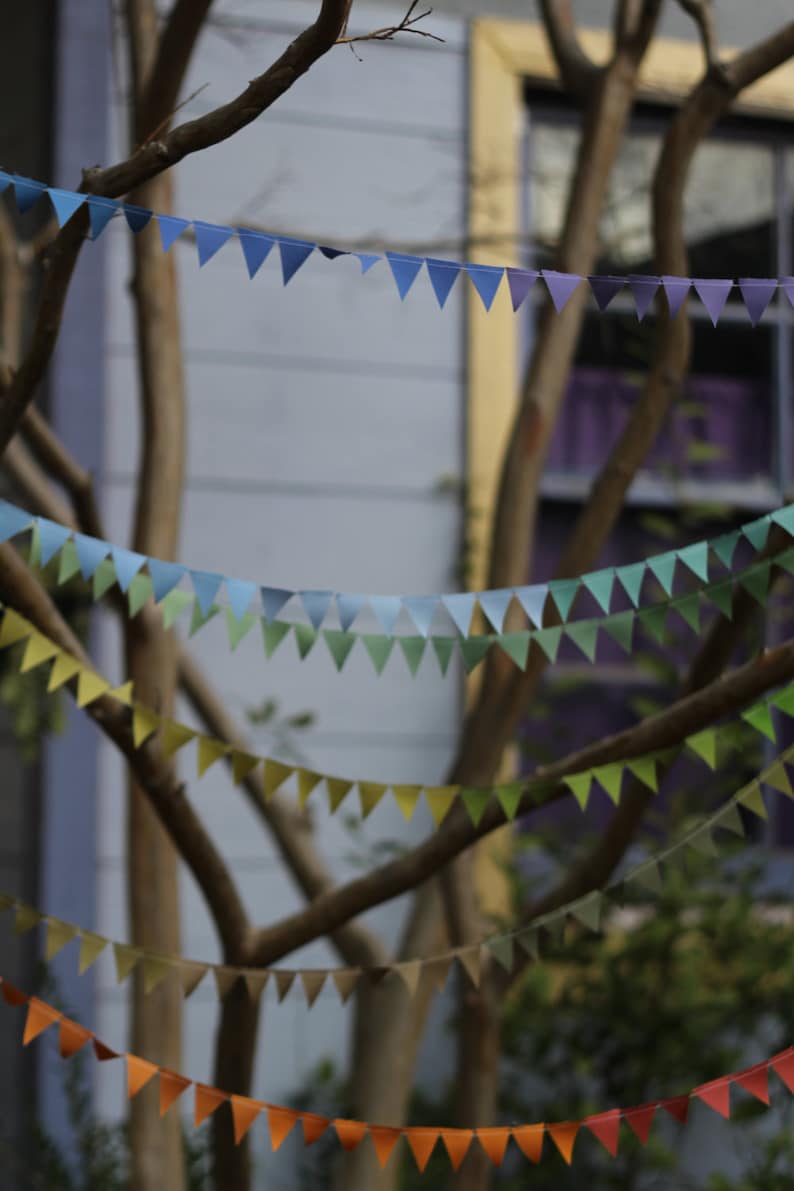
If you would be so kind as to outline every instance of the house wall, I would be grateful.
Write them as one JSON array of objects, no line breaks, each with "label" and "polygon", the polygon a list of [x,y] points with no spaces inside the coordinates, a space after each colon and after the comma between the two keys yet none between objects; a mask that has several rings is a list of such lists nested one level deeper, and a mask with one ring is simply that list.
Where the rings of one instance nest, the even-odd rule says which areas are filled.
[{"label": "house wall", "polygon": [[[461,477],[463,441],[463,292],[440,315],[425,278],[403,306],[384,264],[361,279],[356,261],[311,259],[284,290],[275,253],[253,283],[248,281],[238,244],[231,244],[199,274],[193,245],[178,243],[189,407],[188,468],[181,555],[185,562],[279,585],[416,593],[455,589],[461,520],[457,496],[437,490],[442,477]],[[362,47],[359,60],[342,48],[327,57],[263,118],[225,145],[187,160],[175,171],[177,212],[211,221],[250,224],[339,243],[367,239],[396,246],[444,242],[447,251],[460,255],[465,213],[465,51],[463,23],[438,17],[443,46],[415,39]],[[257,643],[248,641],[232,656],[217,621],[194,637],[195,653],[238,716],[272,696],[282,716],[309,709],[317,724],[295,739],[306,764],[331,773],[398,781],[441,780],[456,741],[460,685],[454,673],[442,680],[429,657],[414,680],[396,656],[379,680],[359,649],[339,676],[321,648],[300,664],[291,640],[267,663]],[[115,224],[108,229],[106,436],[102,479],[109,531],[115,540],[128,540],[138,431],[129,299],[129,232]],[[280,51],[314,9],[295,0],[265,6],[249,1],[224,7],[201,41],[185,93],[210,84],[181,115],[195,114],[234,93]],[[274,847],[219,766],[197,783],[186,768],[191,798],[209,823],[237,875],[254,921],[270,922],[300,905],[300,898]],[[288,1099],[323,1055],[343,1064],[352,1014],[329,988],[309,1014],[298,989],[279,1007],[268,993],[254,1095]],[[112,749],[100,747],[98,930],[117,938],[126,935],[123,869],[124,779]],[[360,843],[318,808],[316,839],[340,880],[372,862],[370,846],[412,837],[396,811],[382,806],[367,820]],[[196,1078],[209,1079],[217,1002],[209,981],[187,1003],[185,1067]],[[196,888],[187,876],[183,883],[183,952],[194,959],[218,959],[216,938]],[[109,959],[98,968],[97,1031],[120,1046],[126,1033],[126,990],[116,986]],[[123,1075],[108,1064],[98,1071],[100,1102],[110,1112],[124,1110]],[[395,939],[405,905],[397,904],[370,916],[377,928]],[[290,958],[295,965],[334,963],[332,949],[319,943]],[[106,625],[101,656],[106,670],[119,672],[117,634]],[[274,1159],[279,1185],[287,1186],[296,1161],[286,1148]],[[252,745],[266,753],[277,747],[271,733],[251,732]],[[382,24],[382,12],[361,7],[361,21]],[[115,155],[124,117],[114,99]],[[253,1138],[259,1157],[267,1148],[265,1129]],[[430,817],[418,819],[413,836],[430,832]]]}]

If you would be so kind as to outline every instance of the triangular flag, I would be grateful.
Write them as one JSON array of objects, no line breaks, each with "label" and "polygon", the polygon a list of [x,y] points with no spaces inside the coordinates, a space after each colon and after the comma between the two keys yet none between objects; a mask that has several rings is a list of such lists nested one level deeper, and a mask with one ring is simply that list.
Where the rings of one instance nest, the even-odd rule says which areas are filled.
[{"label": "triangular flag", "polygon": [[763,772],[762,779],[764,783],[779,792],[789,797],[794,796],[789,778],[782,761],[778,761]]},{"label": "triangular flag", "polygon": [[783,528],[790,537],[794,537],[794,504],[790,504],[770,514],[773,522]]},{"label": "triangular flag", "polygon": [[92,1043],[96,1057],[99,1062],[111,1061],[122,1057],[119,1053],[114,1051],[94,1036]]},{"label": "triangular flag", "polygon": [[566,625],[564,632],[574,642],[589,661],[595,662],[599,622],[594,620],[582,620]]},{"label": "triangular flag", "polygon": [[152,582],[155,602],[160,603],[174,589],[186,573],[185,567],[175,563],[153,559],[148,559],[147,566]]},{"label": "triangular flag", "polygon": [[771,515],[765,515],[742,526],[742,533],[757,552],[763,549],[766,544],[771,523]]},{"label": "triangular flag", "polygon": [[647,565],[644,562],[616,568],[615,575],[625,590],[635,608],[638,606],[643,581]]},{"label": "triangular flag", "polygon": [[43,184],[14,176],[13,181],[14,194],[18,211],[23,214],[30,210],[46,191],[46,187]]},{"label": "triangular flag", "polygon": [[144,706],[135,704],[133,708],[133,741],[135,749],[141,747],[160,727],[161,719],[154,711]]},{"label": "triangular flag", "polygon": [[470,279],[480,298],[486,311],[490,311],[492,305],[504,274],[504,267],[468,264],[465,267]]},{"label": "triangular flag", "polygon": [[738,542],[741,533],[737,530],[720,536],[711,540],[710,547],[726,568],[731,568],[733,558]]},{"label": "triangular flag", "polygon": [[677,612],[689,627],[696,633],[700,633],[700,597],[698,592],[694,592],[671,601],[670,608]]},{"label": "triangular flag", "polygon": [[665,629],[667,614],[669,609],[667,605],[663,604],[641,609],[637,615],[642,628],[660,643],[664,643],[665,637]]},{"label": "triangular flag", "polygon": [[76,697],[76,703],[79,708],[85,707],[110,690],[110,683],[95,673],[85,668],[81,668],[78,673]]},{"label": "triangular flag", "polygon": [[717,760],[717,740],[715,730],[709,728],[686,738],[685,743],[694,752],[712,769],[716,768]]},{"label": "triangular flag", "polygon": [[5,501],[0,500],[0,542],[6,541],[31,527],[33,520],[29,514]]},{"label": "triangular flag", "polygon": [[119,585],[122,591],[126,593],[133,579],[147,561],[147,556],[115,546],[110,551]]},{"label": "triangular flag", "polygon": [[358,782],[358,786],[361,808],[362,818],[366,819],[378,805],[386,793],[388,787],[379,783],[367,782]]},{"label": "triangular flag", "polygon": [[404,597],[402,602],[422,637],[426,638],[429,634],[432,620],[438,605],[438,596],[424,596],[422,597]]},{"label": "triangular flag", "polygon": [[243,621],[248,613],[251,602],[257,591],[257,584],[250,582],[228,577],[224,579],[232,613],[237,621]]},{"label": "triangular flag", "polygon": [[655,793],[658,792],[658,781],[655,758],[650,757],[639,757],[635,759],[627,761],[626,765],[630,772],[641,782]]},{"label": "triangular flag", "polygon": [[696,291],[707,311],[714,327],[716,327],[720,316],[733,286],[733,281],[729,279],[692,279]]},{"label": "triangular flag", "polygon": [[592,779],[592,774],[589,772],[575,773],[563,777],[563,782],[573,794],[583,811],[586,809],[589,797]]},{"label": "triangular flag", "polygon": [[80,976],[84,974],[96,961],[107,945],[108,940],[91,932],[81,931],[80,936],[78,969]]},{"label": "triangular flag", "polygon": [[616,805],[619,801],[620,797],[624,767],[620,762],[614,762],[595,768],[592,772],[592,776],[597,780],[604,790]]},{"label": "triangular flag", "polygon": [[128,977],[142,957],[141,951],[128,945],[114,943],[112,947],[115,961],[117,983],[121,983]]},{"label": "triangular flag", "polygon": [[48,963],[76,936],[78,932],[76,927],[68,923],[57,920],[45,919],[46,932],[45,959]]},{"label": "triangular flag", "polygon": [[336,593],[335,600],[341,630],[346,633],[352,626],[365,602],[365,596],[347,593]]},{"label": "triangular flag", "polygon": [[156,1065],[131,1054],[126,1054],[127,1074],[127,1094],[130,1099],[134,1098],[151,1079],[157,1074],[159,1069]]},{"label": "triangular flag", "polygon": [[769,1065],[784,1083],[789,1091],[794,1092],[794,1049],[790,1049],[771,1059]]},{"label": "triangular flag", "polygon": [[329,609],[334,593],[330,591],[311,590],[300,592],[300,597],[305,611],[314,629],[319,629]]},{"label": "triangular flag", "polygon": [[632,651],[635,616],[631,610],[610,616],[604,620],[601,626],[628,655]]},{"label": "triangular flag", "polygon": [[353,782],[343,779],[338,778],[326,777],[325,781],[329,796],[329,808],[331,813],[335,813],[339,806],[353,786]]},{"label": "triangular flag", "polygon": [[768,1088],[768,1071],[767,1064],[763,1063],[735,1075],[733,1080],[767,1106],[771,1103]]},{"label": "triangular flag", "polygon": [[148,575],[140,573],[133,577],[128,588],[128,605],[130,618],[136,617],[152,595],[152,584]]},{"label": "triangular flag", "polygon": [[463,663],[467,673],[471,673],[486,655],[492,642],[490,637],[474,637],[472,638],[460,638],[458,643]]},{"label": "triangular flag", "polygon": [[252,628],[259,618],[252,613],[246,612],[241,619],[237,617],[231,608],[227,607],[225,611],[227,632],[231,651],[235,650],[241,641]]},{"label": "triangular flag", "polygon": [[124,203],[121,208],[129,228],[136,235],[145,228],[153,217],[153,211]]},{"label": "triangular flag", "polygon": [[456,952],[455,958],[466,973],[473,986],[479,989],[480,979],[480,963],[481,959],[479,946],[468,947]]},{"label": "triangular flag", "polygon": [[48,187],[47,192],[53,208],[59,227],[63,228],[77,211],[86,203],[86,195]]},{"label": "triangular flag", "polygon": [[214,763],[230,751],[230,746],[221,741],[200,734],[197,739],[197,774],[200,778]]},{"label": "triangular flag", "polygon": [[497,634],[502,632],[506,613],[513,596],[513,589],[501,589],[497,590],[480,592],[478,598],[480,606]]},{"label": "triangular flag", "polygon": [[189,998],[201,982],[209,969],[207,965],[191,963],[181,960],[179,966],[179,977],[184,998]]},{"label": "triangular flag", "polygon": [[517,312],[525,300],[530,290],[537,280],[539,275],[537,271],[518,268],[508,267],[506,271],[513,312]]},{"label": "triangular flag", "polygon": [[676,553],[673,551],[650,557],[647,561],[647,566],[657,579],[667,596],[671,596],[674,579],[676,562]]},{"label": "triangular flag", "polygon": [[189,570],[189,575],[203,616],[209,616],[213,603],[223,581],[223,575],[210,572]]},{"label": "triangular flag", "polygon": [[159,214],[157,217],[160,231],[161,241],[163,251],[167,253],[179,237],[190,225],[190,221],[181,218]]},{"label": "triangular flag", "polygon": [[709,599],[727,619],[732,620],[733,616],[733,580],[728,580],[723,583],[711,586],[707,590],[707,595]]},{"label": "triangular flag", "polygon": [[298,795],[299,804],[301,808],[305,807],[307,801],[313,791],[322,779],[322,775],[300,767],[297,771]]},{"label": "triangular flag", "polygon": [[570,1165],[572,1160],[572,1156],[575,1140],[580,1128],[580,1122],[560,1122],[556,1124],[549,1124],[547,1128],[548,1132],[566,1163]]},{"label": "triangular flag", "polygon": [[738,797],[738,801],[749,811],[753,813],[763,820],[768,820],[768,813],[762,795],[760,786],[756,783],[751,786],[749,790]]},{"label": "triangular flag", "polygon": [[642,1145],[646,1145],[656,1112],[656,1105],[652,1104],[627,1110],[623,1114],[623,1118],[635,1134]]},{"label": "triangular flag", "polygon": [[450,637],[439,637],[433,636],[431,640],[436,656],[442,676],[446,675],[455,645],[455,639]]},{"label": "triangular flag", "polygon": [[68,528],[39,517],[36,522],[39,536],[40,554],[40,566],[45,567],[49,562],[63,547],[70,538],[72,532]]},{"label": "triangular flag", "polygon": [[236,1095],[231,1095],[230,1099],[233,1122],[235,1144],[239,1145],[245,1135],[265,1107],[264,1103],[249,1098]]},{"label": "triangular flag", "polygon": [[506,1149],[510,1134],[510,1129],[506,1127],[493,1127],[491,1128],[479,1128],[475,1130],[475,1135],[493,1165],[500,1167],[503,1162]]},{"label": "triangular flag", "polygon": [[420,794],[420,787],[408,785],[391,786],[393,796],[406,822],[410,822],[414,813]]},{"label": "triangular flag", "polygon": [[300,977],[302,983],[307,1004],[310,1009],[313,1006],[319,995],[325,983],[327,972],[324,970],[301,970]]},{"label": "triangular flag", "polygon": [[544,608],[549,589],[547,584],[541,584],[514,588],[514,594],[529,619],[538,629],[542,629]]},{"label": "triangular flag", "polygon": [[670,316],[675,317],[686,299],[692,284],[690,279],[671,276],[662,276],[662,283],[667,299]]},{"label": "triangular flag", "polygon": [[722,1116],[728,1119],[730,1118],[730,1080],[723,1078],[701,1085],[693,1090],[692,1095],[697,1097]]},{"label": "triangular flag", "polygon": [[248,997],[254,1002],[258,1000],[262,994],[266,986],[270,976],[270,971],[266,969],[251,969],[243,972],[243,979]]},{"label": "triangular flag", "polygon": [[591,931],[596,932],[600,929],[602,898],[598,892],[593,892],[587,896],[571,903],[569,907],[569,913]]},{"label": "triangular flag", "polygon": [[353,992],[360,979],[362,974],[360,969],[335,969],[332,973],[332,978],[342,1003],[345,1004]]},{"label": "triangular flag", "polygon": [[[92,583],[92,594],[94,601],[100,601],[117,580],[116,571],[112,560],[106,558],[94,572]],[[69,562],[69,566],[75,575],[79,569],[79,561],[72,542],[67,543],[71,550],[72,557]],[[65,555],[61,554],[61,564],[64,560]],[[61,570],[59,566],[59,583]]]},{"label": "triangular flag", "polygon": [[609,1154],[617,1159],[618,1153],[618,1145],[620,1138],[620,1109],[609,1109],[609,1112],[600,1112],[595,1116],[584,1118],[582,1123],[601,1143]]},{"label": "triangular flag", "polygon": [[315,243],[287,238],[278,238],[278,244],[281,262],[283,283],[285,287],[291,279],[312,253],[317,246]]},{"label": "triangular flag", "polygon": [[305,1146],[313,1145],[325,1132],[330,1124],[330,1120],[313,1113],[302,1113],[300,1116]]},{"label": "triangular flag", "polygon": [[452,785],[451,786],[425,787],[425,796],[434,822],[437,828],[445,818],[458,796],[460,787]]},{"label": "triangular flag", "polygon": [[599,309],[602,312],[606,310],[613,299],[626,284],[626,278],[610,276],[589,276],[587,279]]},{"label": "triangular flag", "polygon": [[777,290],[777,279],[748,279],[739,279],[739,285],[752,325],[757,326]]},{"label": "triangular flag", "polygon": [[179,1097],[190,1085],[191,1081],[183,1076],[160,1067],[159,1076],[159,1108],[160,1116],[164,1116]]},{"label": "triangular flag", "polygon": [[266,234],[238,228],[237,232],[247,268],[249,279],[253,279],[258,271],[269,255],[275,241],[274,237]]},{"label": "triangular flag", "polygon": [[194,220],[193,225],[198,254],[199,267],[205,265],[224,245],[233,236],[233,228],[211,224],[200,221]]},{"label": "triangular flag", "polygon": [[14,930],[15,934],[20,935],[36,927],[42,921],[44,916],[37,910],[30,906],[20,903],[15,906],[15,917]]},{"label": "triangular flag", "polygon": [[82,534],[76,533],[73,538],[80,564],[81,574],[85,580],[91,579],[96,569],[107,556],[110,548],[108,544],[99,540]]},{"label": "triangular flag", "polygon": [[740,837],[744,837],[745,830],[743,821],[736,802],[730,802],[723,809],[714,820],[714,826],[730,832]]},{"label": "triangular flag", "polygon": [[431,284],[440,308],[443,308],[451,290],[461,270],[461,265],[457,263],[433,258],[426,258],[426,265]]},{"label": "triangular flag", "polygon": [[512,1137],[523,1153],[529,1160],[536,1164],[540,1162],[542,1154],[542,1150],[545,1128],[544,1123],[514,1127],[511,1130]]},{"label": "triangular flag", "polygon": [[380,255],[360,252],[356,252],[352,254],[359,260],[361,268],[362,275],[364,275],[376,264],[383,259]]},{"label": "triangular flag", "polygon": [[466,637],[469,633],[472,614],[476,603],[476,595],[471,593],[460,593],[452,595],[445,595],[441,597],[443,604],[462,636]]},{"label": "triangular flag", "polygon": [[708,542],[700,541],[677,551],[678,560],[684,564],[695,576],[704,582],[708,582],[709,577],[708,566]]},{"label": "triangular flag", "polygon": [[424,1171],[440,1134],[440,1130],[430,1128],[417,1127],[404,1129],[404,1135],[408,1143],[420,1172]]},{"label": "triangular flag", "polygon": [[395,252],[387,252],[386,256],[401,299],[404,300],[415,280],[424,262],[423,258]]},{"label": "triangular flag", "polygon": [[508,821],[512,821],[516,816],[525,788],[523,782],[518,781],[498,786],[495,790],[496,797],[502,807]]},{"label": "triangular flag", "polygon": [[263,639],[265,654],[268,659],[272,657],[281,641],[287,636],[292,626],[285,622],[274,622],[269,624],[264,621],[262,623]]},{"label": "triangular flag", "polygon": [[277,992],[277,996],[279,1003],[283,1002],[290,990],[296,978],[297,972],[293,970],[276,970],[274,974]]},{"label": "triangular flag", "polygon": [[397,1128],[370,1125],[369,1130],[381,1170],[385,1167],[393,1151],[403,1132]]},{"label": "triangular flag", "polygon": [[780,284],[787,297],[792,306],[794,306],[794,277],[785,277],[780,279]]},{"label": "triangular flag", "polygon": [[462,787],[458,793],[474,826],[478,826],[491,800],[492,791],[488,789]]},{"label": "triangular flag", "polygon": [[763,701],[752,706],[741,713],[741,718],[773,743],[777,741],[775,730],[772,720],[769,705]]},{"label": "triangular flag", "polygon": [[194,730],[173,720],[165,720],[162,724],[161,747],[164,757],[170,757],[175,754],[178,750],[191,741],[199,734]]},{"label": "triangular flag", "polygon": [[550,270],[541,270],[541,274],[551,297],[556,311],[561,313],[583,279],[578,275]]},{"label": "triangular flag", "polygon": [[741,586],[758,601],[761,606],[765,607],[771,574],[771,564],[768,560],[750,568],[744,573],[737,576]]},{"label": "triangular flag", "polygon": [[342,1146],[347,1151],[352,1151],[362,1142],[367,1132],[367,1127],[364,1123],[352,1120],[336,1119],[331,1122]]},{"label": "triangular flag", "polygon": [[154,991],[171,973],[174,966],[171,960],[165,957],[144,954],[141,961],[141,970],[143,974],[144,991],[147,995]]},{"label": "triangular flag", "polygon": [[369,596],[368,601],[372,610],[377,618],[387,636],[391,637],[396,622],[402,609],[402,602],[398,596]]},{"label": "triangular flag", "polygon": [[59,655],[61,651],[56,644],[36,631],[35,630],[27,640],[22,660],[19,667],[20,673],[26,673],[41,664]]},{"label": "triangular flag", "polygon": [[229,1099],[228,1095],[212,1087],[197,1083],[195,1085],[194,1118],[194,1127],[198,1127],[224,1103]]},{"label": "triangular flag", "polygon": [[10,608],[6,608],[3,613],[2,622],[0,622],[0,649],[16,643],[21,640],[26,640],[34,631],[32,624]]},{"label": "triangular flag", "polygon": [[93,1036],[89,1030],[66,1018],[62,1018],[59,1024],[59,1052],[62,1058],[67,1059],[72,1057],[81,1050],[84,1045],[91,1040]]},{"label": "triangular flag", "polygon": [[579,578],[570,579],[554,580],[548,585],[549,591],[558,609],[561,619],[565,621],[582,584]]},{"label": "triangular flag", "polygon": [[295,767],[281,763],[271,759],[266,759],[264,766],[264,777],[263,782],[266,799],[271,799],[281,785],[295,772]]},{"label": "triangular flag", "polygon": [[415,960],[395,965],[393,970],[397,976],[401,979],[407,990],[410,996],[415,996],[422,973],[423,965],[421,960]]},{"label": "triangular flag", "polygon": [[690,1100],[689,1095],[677,1096],[660,1102],[660,1106],[664,1108],[667,1112],[682,1124],[686,1124],[689,1110]]},{"label": "triangular flag", "polygon": [[638,321],[642,322],[652,302],[661,283],[661,278],[638,275],[629,275],[628,281],[635,303]]},{"label": "triangular flag", "polygon": [[615,575],[614,571],[608,569],[583,575],[580,580],[584,586],[595,598],[603,612],[610,613],[611,598]]},{"label": "triangular flag", "polygon": [[63,1015],[47,1004],[34,997],[29,997],[27,1013],[23,1036],[23,1045],[26,1046],[37,1037],[51,1026],[60,1021]]},{"label": "triangular flag", "polygon": [[362,640],[375,670],[378,675],[382,673],[394,646],[395,638],[364,634]]},{"label": "triangular flag", "polygon": [[397,639],[406,661],[409,671],[412,676],[416,675],[418,669],[425,651],[426,639],[422,637],[410,636],[402,636]]},{"label": "triangular flag", "polygon": [[491,953],[502,968],[509,973],[512,972],[514,963],[514,941],[513,936],[508,935],[506,936],[497,936],[487,941],[486,945]]},{"label": "triangular flag", "polygon": [[659,865],[656,861],[650,861],[634,871],[631,877],[631,882],[639,885],[650,892],[655,894],[661,891],[663,884],[662,876]]}]

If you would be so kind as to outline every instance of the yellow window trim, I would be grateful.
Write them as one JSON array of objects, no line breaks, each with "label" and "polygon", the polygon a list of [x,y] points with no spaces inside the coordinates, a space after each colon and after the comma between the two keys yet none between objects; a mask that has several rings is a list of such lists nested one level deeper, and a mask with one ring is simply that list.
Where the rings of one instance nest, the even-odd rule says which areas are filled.
[{"label": "yellow window trim", "polygon": [[[536,23],[484,20],[472,22],[470,47],[469,200],[469,259],[483,263],[518,264],[516,237],[521,229],[521,152],[525,116],[523,91],[526,80],[556,85],[557,72],[542,26]],[[468,306],[467,515],[469,587],[477,591],[487,586],[488,551],[499,471],[512,419],[519,383],[519,321],[513,313],[505,284],[488,315],[473,291]],[[656,38],[648,52],[641,73],[640,98],[674,102],[687,93],[703,72],[703,58],[699,43]],[[484,913],[507,914],[509,897],[502,866],[510,851],[511,831],[497,831],[477,853],[477,882]],[[794,64],[787,63],[745,91],[734,109],[743,113],[794,119]],[[606,62],[611,48],[611,35],[604,31],[582,31],[582,46],[595,61]],[[507,757],[501,776],[506,779],[513,760]],[[470,701],[477,686],[469,683],[466,692]]]}]

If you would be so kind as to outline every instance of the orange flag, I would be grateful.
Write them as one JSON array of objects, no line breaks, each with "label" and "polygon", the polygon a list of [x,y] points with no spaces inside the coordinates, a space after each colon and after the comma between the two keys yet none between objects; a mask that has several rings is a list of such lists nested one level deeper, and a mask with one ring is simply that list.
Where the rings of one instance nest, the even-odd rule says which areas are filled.
[{"label": "orange flag", "polygon": [[330,1124],[330,1120],[316,1114],[304,1113],[301,1117],[305,1145],[312,1145],[322,1136]]},{"label": "orange flag", "polygon": [[235,1144],[239,1144],[251,1126],[265,1107],[263,1103],[252,1099],[232,1094],[231,1101],[234,1129]]},{"label": "orange flag", "polygon": [[418,1127],[405,1129],[405,1135],[414,1157],[420,1173],[424,1171],[440,1134],[440,1130],[436,1129]]},{"label": "orange flag", "polygon": [[63,1016],[51,1007],[35,997],[30,997],[28,1004],[28,1011],[23,1036],[23,1045],[27,1045],[34,1039],[52,1025],[59,1021]]},{"label": "orange flag", "polygon": [[401,1129],[381,1126],[370,1126],[370,1133],[381,1169],[385,1167],[394,1148],[401,1136]]},{"label": "orange flag", "polygon": [[477,1129],[475,1133],[482,1147],[493,1164],[498,1167],[502,1164],[510,1133],[510,1129],[503,1127]]},{"label": "orange flag", "polygon": [[130,1099],[136,1096],[151,1079],[157,1074],[159,1069],[156,1065],[131,1054],[126,1054],[127,1070],[127,1092]]},{"label": "orange flag", "polygon": [[547,1126],[548,1131],[563,1158],[567,1164],[571,1164],[574,1143],[580,1127],[580,1122],[561,1122],[556,1124]]},{"label": "orange flag", "polygon": [[228,1099],[227,1095],[212,1087],[196,1083],[195,1088],[194,1117],[194,1126],[197,1127],[212,1114]]},{"label": "orange flag", "polygon": [[78,1052],[92,1037],[91,1032],[71,1020],[64,1018],[60,1021],[59,1030],[59,1050],[62,1057],[68,1059]]},{"label": "orange flag", "polygon": [[176,1100],[190,1085],[191,1081],[185,1077],[169,1070],[160,1067],[159,1078],[159,1111],[161,1117],[165,1115]]},{"label": "orange flag", "polygon": [[448,1152],[453,1170],[458,1170],[464,1159],[470,1147],[473,1137],[473,1131],[461,1129],[441,1130],[441,1136]]},{"label": "orange flag", "polygon": [[276,1152],[289,1133],[299,1117],[299,1113],[289,1109],[267,1105],[267,1111],[272,1150]]},{"label": "orange flag", "polygon": [[344,1149],[349,1151],[354,1149],[360,1144],[367,1132],[367,1125],[357,1121],[342,1119],[335,1119],[332,1123],[337,1133],[338,1138]]},{"label": "orange flag", "polygon": [[93,1046],[96,1057],[98,1061],[107,1061],[120,1058],[120,1054],[114,1051],[95,1037],[93,1039]]},{"label": "orange flag", "polygon": [[539,1163],[541,1159],[545,1125],[541,1123],[537,1124],[514,1127],[511,1131],[513,1138],[525,1156],[534,1163]]}]

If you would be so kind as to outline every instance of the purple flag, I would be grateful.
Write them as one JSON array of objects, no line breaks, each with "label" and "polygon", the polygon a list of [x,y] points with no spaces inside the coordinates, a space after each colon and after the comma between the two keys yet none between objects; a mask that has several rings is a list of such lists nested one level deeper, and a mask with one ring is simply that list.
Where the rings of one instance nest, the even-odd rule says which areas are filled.
[{"label": "purple flag", "polygon": [[539,275],[537,271],[508,267],[506,271],[513,309],[515,313],[524,301]]},{"label": "purple flag", "polygon": [[667,299],[670,316],[674,318],[683,304],[689,292],[692,283],[690,279],[672,276],[663,276],[662,283]]},{"label": "purple flag", "polygon": [[628,279],[628,283],[634,297],[638,319],[641,323],[652,302],[661,283],[661,279],[657,277],[630,275]]},{"label": "purple flag", "polygon": [[733,281],[729,279],[693,279],[693,284],[715,327],[717,324],[733,285]]},{"label": "purple flag", "polygon": [[777,279],[746,279],[739,279],[739,285],[752,325],[756,326],[765,312],[777,289]]},{"label": "purple flag", "polygon": [[599,308],[602,312],[606,310],[612,300],[625,285],[626,279],[621,277],[607,276],[589,276],[588,280],[590,287]]},{"label": "purple flag", "polygon": [[552,270],[542,270],[541,274],[546,284],[557,313],[561,313],[583,279],[581,276]]}]

